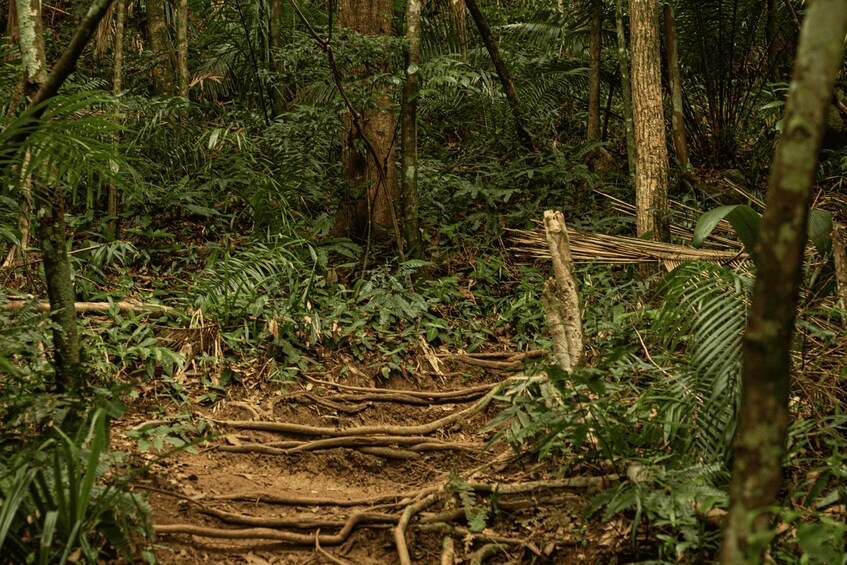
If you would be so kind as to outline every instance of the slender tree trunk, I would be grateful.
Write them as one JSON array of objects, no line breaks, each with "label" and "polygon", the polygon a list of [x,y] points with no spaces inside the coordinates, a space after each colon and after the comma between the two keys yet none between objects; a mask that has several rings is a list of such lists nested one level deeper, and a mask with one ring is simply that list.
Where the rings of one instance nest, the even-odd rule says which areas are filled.
[{"label": "slender tree trunk", "polygon": [[453,18],[459,43],[460,51],[463,60],[467,60],[467,40],[466,11],[465,0],[450,0],[452,8]]},{"label": "slender tree trunk", "polygon": [[629,69],[629,53],[626,40],[623,16],[622,0],[616,0],[616,27],[621,85],[628,163],[630,177],[634,178],[636,166],[636,154],[632,107],[632,94]]},{"label": "slender tree trunk", "polygon": [[58,190],[52,193],[50,188],[36,191],[38,208],[37,232],[41,251],[48,297],[51,305],[52,319],[56,327],[53,332],[53,340],[56,375],[55,389],[58,393],[79,388],[84,382],[84,376],[80,353],[80,346],[75,307],[75,297],[66,245],[66,228],[64,218],[64,205],[62,192]]},{"label": "slender tree trunk", "polygon": [[690,166],[687,142],[683,116],[683,100],[678,43],[676,32],[676,24],[672,6],[669,1],[664,7],[663,15],[665,32],[665,39],[668,67],[668,73],[671,92],[672,109],[671,122],[672,135],[678,163],[683,170],[688,170]]},{"label": "slender tree trunk", "polygon": [[406,80],[404,85],[401,109],[401,195],[404,237],[406,242],[406,258],[422,259],[423,251],[419,223],[418,166],[417,127],[417,103],[421,85],[420,69],[421,47],[421,0],[408,0],[406,19],[406,39],[407,43],[406,64]]},{"label": "slender tree trunk", "polygon": [[602,40],[602,0],[591,0],[591,30],[589,54],[589,86],[588,107],[587,142],[599,142],[601,138],[600,100]]},{"label": "slender tree trunk", "polygon": [[170,62],[172,49],[168,31],[165,10],[165,0],[147,0],[146,4],[147,12],[147,27],[150,45],[154,60],[153,75],[154,93],[158,96],[172,96],[174,91],[173,69]]},{"label": "slender tree trunk", "polygon": [[[79,343],[74,304],[74,294],[66,248],[63,193],[40,182],[34,186],[33,199],[37,206],[38,232],[52,317],[55,327],[53,334],[56,369],[55,387],[59,392],[76,388],[84,383],[83,367],[80,361]],[[32,120],[40,120],[46,108],[43,103],[55,96],[63,83],[74,69],[85,45],[89,42],[99,23],[113,0],[94,0],[64,52],[33,96],[28,109]],[[23,146],[32,130],[25,129],[7,141],[7,149]],[[22,35],[21,49],[32,49],[33,38],[25,42]],[[27,10],[23,17],[40,17],[40,13]]]},{"label": "slender tree trunk", "polygon": [[776,33],[776,15],[775,10],[776,0],[767,0],[766,5],[766,16],[765,31],[767,62],[769,75],[773,80],[777,80],[777,76],[774,52]]},{"label": "slender tree trunk", "polygon": [[[40,0],[17,0],[9,3],[15,5],[14,13],[17,19],[16,34],[21,53],[21,60],[24,71],[23,93],[30,100],[46,80],[47,73],[44,38]],[[13,265],[24,254],[29,246],[31,231],[32,196],[31,192],[32,180],[29,174],[17,175],[21,183],[21,197],[19,201],[18,227],[21,234],[19,246],[13,246],[9,251],[3,265]],[[20,171],[28,171],[31,153],[26,151]],[[10,14],[14,11],[10,8]]]},{"label": "slender tree trunk", "polygon": [[[345,176],[353,185],[360,188],[359,194],[350,195],[342,202],[332,231],[336,235],[365,239],[399,227],[395,207],[397,203],[395,133],[396,120],[392,110],[393,97],[386,86],[371,87],[371,103],[359,115],[352,115],[348,112],[344,117],[344,136],[342,160]],[[352,31],[371,36],[389,35],[391,31],[392,4],[390,0],[342,0],[339,4],[339,24]],[[384,61],[376,66],[368,72],[378,72],[387,68],[388,62]],[[365,69],[357,69],[357,73],[361,83],[366,82]],[[371,146],[363,150],[362,144]],[[373,233],[373,228],[377,228],[377,233]]]},{"label": "slender tree trunk", "polygon": [[721,560],[724,565],[759,562],[763,548],[754,541],[770,528],[771,514],[767,509],[778,502],[789,417],[790,354],[807,234],[807,220],[811,188],[814,183],[819,149],[836,76],[841,62],[844,37],[847,32],[847,0],[816,0],[807,10],[801,32],[789,96],[783,120],[783,130],[769,177],[767,206],[762,218],[756,279],[747,329],[744,337],[741,418],[735,445],[730,507]]},{"label": "slender tree trunk", "polygon": [[635,188],[636,194],[636,223],[638,237],[652,233],[652,239],[666,242],[670,240],[668,209],[668,165],[661,86],[661,60],[658,28],[659,16],[656,0],[629,0],[632,49],[632,87],[633,117],[636,148]]},{"label": "slender tree trunk", "polygon": [[282,25],[283,11],[283,0],[270,0],[269,5],[269,40],[270,58],[271,66],[276,75],[275,85],[271,90],[271,101],[274,113],[278,115],[284,113],[287,109],[286,89],[284,85],[280,83],[280,78],[283,74],[283,70],[282,66],[279,62],[278,54],[283,46],[283,29]]},{"label": "slender tree trunk", "polygon": [[484,44],[492,60],[501,83],[513,116],[517,136],[522,145],[529,151],[534,150],[532,139],[526,126],[526,121],[522,111],[518,95],[507,67],[501,55],[488,25],[475,0],[464,0],[470,14],[475,23]]},{"label": "slender tree trunk", "polygon": [[[126,8],[126,0],[116,0],[116,15],[114,45],[113,93],[116,97],[120,93],[122,86],[123,44]],[[118,188],[114,183],[110,183],[108,188],[107,201],[107,213],[108,219],[107,228],[107,236],[113,240],[118,238],[118,221],[119,193]],[[115,143],[119,142],[119,137],[116,132],[113,138]]]},{"label": "slender tree trunk", "polygon": [[177,50],[178,72],[178,95],[184,98],[188,97],[190,77],[188,63],[188,0],[178,0],[177,5]]}]

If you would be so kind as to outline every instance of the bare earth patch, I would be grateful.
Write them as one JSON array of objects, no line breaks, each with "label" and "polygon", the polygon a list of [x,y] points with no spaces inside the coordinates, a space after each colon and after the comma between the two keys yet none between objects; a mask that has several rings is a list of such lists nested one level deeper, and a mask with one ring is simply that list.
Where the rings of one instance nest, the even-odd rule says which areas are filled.
[{"label": "bare earth patch", "polygon": [[[505,355],[462,359],[462,366],[483,374],[466,383],[460,371],[412,381],[396,376],[378,386],[360,370],[348,370],[342,380],[339,370],[302,378],[280,391],[278,385],[230,389],[241,396],[218,403],[214,408],[191,406],[195,420],[205,419],[215,437],[196,446],[196,453],[181,451],[153,464],[136,486],[147,491],[157,535],[157,552],[161,564],[273,564],[512,563],[593,563],[615,554],[629,541],[627,533],[619,523],[588,527],[581,512],[589,495],[619,480],[613,475],[552,476],[557,465],[521,455],[502,443],[486,445],[493,432],[480,431],[499,411],[495,395],[520,376],[477,364],[473,360],[509,364],[524,359]],[[139,401],[131,413],[114,427],[116,447],[137,451],[138,443],[121,432],[160,424],[149,421],[147,401]],[[138,454],[152,460],[153,453]]]}]

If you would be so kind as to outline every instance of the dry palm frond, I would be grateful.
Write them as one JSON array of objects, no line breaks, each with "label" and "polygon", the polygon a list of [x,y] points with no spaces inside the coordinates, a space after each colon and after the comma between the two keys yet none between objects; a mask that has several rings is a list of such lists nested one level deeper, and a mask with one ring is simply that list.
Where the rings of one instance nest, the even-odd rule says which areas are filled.
[{"label": "dry palm frond", "polygon": [[[702,260],[725,264],[735,265],[747,261],[747,255],[739,249],[727,250],[697,249],[686,246],[628,237],[584,232],[568,228],[571,250],[574,261],[583,262],[595,262],[619,264],[644,264],[661,262],[667,270],[671,270],[685,261]],[[549,258],[550,254],[542,226],[534,230],[509,230],[512,234],[513,249],[519,253],[535,258]]]}]

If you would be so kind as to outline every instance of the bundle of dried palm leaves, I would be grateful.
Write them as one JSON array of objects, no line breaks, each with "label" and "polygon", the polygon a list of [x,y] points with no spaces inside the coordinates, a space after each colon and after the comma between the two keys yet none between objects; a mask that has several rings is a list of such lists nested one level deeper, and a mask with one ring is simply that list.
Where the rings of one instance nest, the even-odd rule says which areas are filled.
[{"label": "bundle of dried palm leaves", "polygon": [[[747,255],[739,249],[697,249],[686,246],[621,236],[582,232],[568,227],[571,252],[575,262],[594,262],[616,264],[649,264],[662,263],[666,269],[671,270],[685,261],[702,260],[734,265],[747,260]],[[539,225],[535,230],[509,230],[512,234],[512,248],[519,253],[535,258],[550,258],[550,253],[546,239],[543,226]]]},{"label": "bundle of dried palm leaves", "polygon": [[[721,236],[714,232],[708,239],[718,249],[698,249],[684,245],[598,233],[590,233],[568,228],[571,251],[574,261],[616,264],[653,264],[660,263],[669,271],[686,261],[707,261],[736,266],[749,260],[741,243]],[[521,254],[535,258],[550,258],[543,224],[539,221],[536,230],[509,230],[512,234],[512,249]],[[635,215],[635,207],[612,196],[597,192],[608,200],[614,209],[626,215]],[[688,224],[696,222],[699,212],[681,204],[674,202],[674,211],[677,216],[683,216]],[[692,230],[676,224],[671,226],[671,235],[683,239],[691,240]],[[720,231],[729,232],[732,228],[727,224]]]}]

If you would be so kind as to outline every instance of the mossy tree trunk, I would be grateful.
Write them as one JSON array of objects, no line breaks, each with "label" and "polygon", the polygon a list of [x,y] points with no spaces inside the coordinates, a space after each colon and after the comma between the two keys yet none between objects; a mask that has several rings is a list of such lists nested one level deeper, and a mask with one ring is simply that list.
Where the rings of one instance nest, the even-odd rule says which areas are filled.
[{"label": "mossy tree trunk", "polygon": [[188,62],[188,23],[189,13],[188,0],[177,0],[177,48],[178,74],[178,95],[187,99],[189,88],[190,76]]},{"label": "mossy tree trunk", "polygon": [[[66,246],[63,192],[52,185],[49,173],[45,173],[33,184],[33,199],[36,210],[36,222],[52,318],[55,326],[53,333],[55,362],[56,366],[55,389],[59,392],[80,388],[84,383],[84,374],[81,359],[73,289]],[[94,0],[70,42],[60,58],[32,96],[28,109],[32,120],[40,120],[46,108],[45,103],[55,96],[63,83],[75,68],[82,51],[93,35],[99,23],[111,4],[112,0]],[[18,7],[19,28],[35,29],[34,23],[21,21],[30,18],[40,18],[40,11],[22,10]],[[25,128],[20,134],[7,141],[10,146],[23,146],[29,134]],[[21,51],[37,49],[34,35],[28,35],[26,42],[21,34]]]},{"label": "mossy tree trunk", "polygon": [[421,84],[420,66],[421,50],[421,12],[422,4],[420,0],[408,0],[406,18],[406,35],[407,47],[405,77],[401,108],[401,192],[400,197],[402,205],[403,227],[407,258],[419,259],[423,257],[423,250],[419,222],[418,165],[417,126],[417,105]]},{"label": "mossy tree trunk", "polygon": [[844,37],[847,32],[847,0],[816,0],[808,9],[803,23],[789,96],[783,120],[783,131],[769,176],[767,205],[762,220],[758,252],[757,275],[743,348],[743,387],[739,431],[735,443],[730,508],[721,558],[723,564],[758,563],[764,548],[757,543],[770,528],[770,507],[778,502],[789,417],[790,353],[807,236],[807,220],[811,189],[814,183],[819,149],[836,76],[841,63]]}]

